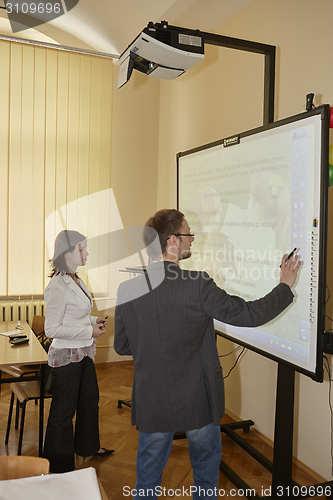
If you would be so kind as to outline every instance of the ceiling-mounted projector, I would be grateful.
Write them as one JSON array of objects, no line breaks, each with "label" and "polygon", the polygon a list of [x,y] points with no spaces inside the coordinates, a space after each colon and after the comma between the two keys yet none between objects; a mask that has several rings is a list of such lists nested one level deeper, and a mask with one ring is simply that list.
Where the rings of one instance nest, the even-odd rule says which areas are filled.
[{"label": "ceiling-mounted projector", "polygon": [[165,21],[158,23],[149,22],[147,26],[120,56],[120,67],[117,88],[122,87],[129,79],[134,69],[135,69],[149,76],[162,79],[173,79],[179,76],[204,58],[204,35],[198,30],[193,30],[171,26]]}]

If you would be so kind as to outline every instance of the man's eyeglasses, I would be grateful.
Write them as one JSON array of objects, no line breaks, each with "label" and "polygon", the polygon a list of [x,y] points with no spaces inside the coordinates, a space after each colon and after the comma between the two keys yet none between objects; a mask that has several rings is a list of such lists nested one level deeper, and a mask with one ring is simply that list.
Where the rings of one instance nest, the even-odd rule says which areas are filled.
[{"label": "man's eyeglasses", "polygon": [[185,234],[183,233],[174,233],[175,236],[183,236],[194,237],[194,234],[192,233]]},{"label": "man's eyeglasses", "polygon": [[[177,237],[180,236],[184,236],[193,237],[193,239],[195,235],[192,233],[185,234],[183,233],[174,233],[173,235]],[[172,236],[170,236],[166,239],[168,239]]]}]

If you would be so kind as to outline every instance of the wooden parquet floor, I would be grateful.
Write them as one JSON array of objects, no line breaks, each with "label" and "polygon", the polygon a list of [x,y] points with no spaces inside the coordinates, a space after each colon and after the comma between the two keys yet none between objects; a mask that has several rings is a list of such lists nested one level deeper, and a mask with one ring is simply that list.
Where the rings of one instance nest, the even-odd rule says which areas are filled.
[{"label": "wooden parquet floor", "polygon": [[[90,458],[84,459],[77,457],[76,468],[94,467],[107,495],[110,500],[121,500],[131,497],[128,492],[134,488],[138,431],[130,424],[130,408],[125,406],[118,408],[118,399],[129,400],[131,396],[131,391],[134,369],[131,361],[110,363],[96,365],[100,391],[100,426],[101,446],[115,450],[114,454],[105,459]],[[222,438],[223,446],[222,459],[260,496],[267,496],[271,483],[271,474],[223,433]],[[174,440],[170,458],[164,471],[162,486],[165,492],[161,498],[188,498],[189,489],[192,483],[192,472],[189,459],[186,439]],[[0,455],[13,455],[17,453],[18,432],[12,423],[9,445],[4,444],[10,397],[9,384],[3,384],[0,399],[0,426],[1,430],[0,447]],[[32,401],[27,404],[26,419],[23,442],[22,455],[38,456],[38,407]],[[253,429],[246,433],[241,430],[237,431],[241,435],[270,460],[272,459],[272,447]],[[301,485],[311,485],[321,482],[321,478],[300,465],[294,467],[293,479]],[[244,497],[244,492],[236,492],[234,485],[220,472],[219,488],[225,491],[225,496]],[[45,400],[45,428],[49,408],[50,400]],[[222,423],[233,422],[232,418],[225,416]],[[177,489],[185,493],[181,495]]]}]

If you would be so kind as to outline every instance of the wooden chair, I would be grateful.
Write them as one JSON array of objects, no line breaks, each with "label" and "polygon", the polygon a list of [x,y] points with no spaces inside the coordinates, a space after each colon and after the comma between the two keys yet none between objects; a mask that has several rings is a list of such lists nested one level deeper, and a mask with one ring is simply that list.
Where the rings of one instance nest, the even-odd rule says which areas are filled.
[{"label": "wooden chair", "polygon": [[40,316],[34,315],[33,317],[31,329],[38,338],[40,334],[44,332],[45,322],[45,318],[44,316]]},{"label": "wooden chair", "polygon": [[0,480],[5,480],[22,478],[27,477],[36,476],[49,473],[49,461],[45,458],[25,456],[0,456]]},{"label": "wooden chair", "polygon": [[[10,432],[13,409],[15,396],[17,397],[17,404],[22,406],[21,419],[17,455],[21,455],[23,438],[24,425],[26,408],[26,404],[31,400],[36,400],[40,399],[40,381],[36,380],[37,381],[15,382],[10,384],[11,394],[11,398],[8,417],[5,444],[8,445]],[[19,414],[17,409],[16,415],[15,428],[18,429],[19,418]],[[53,396],[49,393],[45,393],[43,398],[50,398]]]}]

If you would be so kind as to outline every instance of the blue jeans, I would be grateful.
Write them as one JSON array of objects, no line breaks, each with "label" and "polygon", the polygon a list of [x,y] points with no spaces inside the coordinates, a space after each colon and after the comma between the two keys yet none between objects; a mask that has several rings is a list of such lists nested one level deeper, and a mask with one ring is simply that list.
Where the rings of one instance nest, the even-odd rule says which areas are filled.
[{"label": "blue jeans", "polygon": [[[193,487],[187,489],[187,493],[193,494],[193,499],[198,500],[204,498],[217,499],[217,492],[219,480],[219,469],[222,451],[220,427],[210,424],[202,428],[186,432],[188,444],[190,459],[193,471]],[[147,498],[155,500],[158,493],[161,497],[161,488],[162,474],[169,457],[172,445],[174,432],[158,433],[148,433],[140,432],[139,437],[136,472],[137,474],[137,479],[135,487],[136,493],[135,497]]]}]

